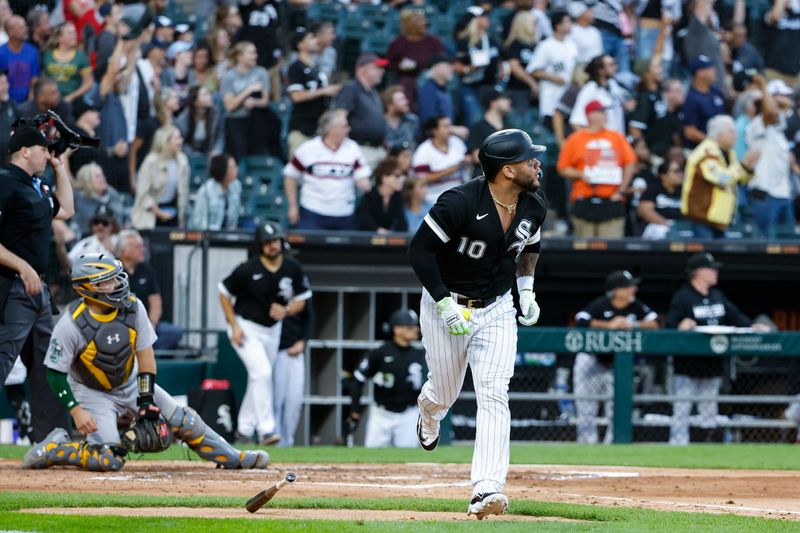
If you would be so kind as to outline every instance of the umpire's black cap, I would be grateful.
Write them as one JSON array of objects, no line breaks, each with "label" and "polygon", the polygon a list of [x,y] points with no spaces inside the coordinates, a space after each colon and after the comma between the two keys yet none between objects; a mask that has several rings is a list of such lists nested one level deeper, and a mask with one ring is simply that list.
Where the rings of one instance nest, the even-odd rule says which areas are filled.
[{"label": "umpire's black cap", "polygon": [[525,161],[538,157],[546,151],[546,147],[541,145],[535,145],[527,133],[518,129],[505,129],[493,133],[484,140],[479,150],[479,158],[484,174],[489,181],[493,181],[496,175],[504,165]]},{"label": "umpire's black cap", "polygon": [[273,221],[267,221],[256,228],[256,240],[259,245],[267,241],[279,239],[286,240],[286,233],[282,226],[278,223]]},{"label": "umpire's black cap", "polygon": [[712,254],[705,252],[707,253],[698,253],[693,255],[688,259],[686,267],[687,274],[691,275],[697,268],[709,268],[718,270],[724,265],[720,262],[716,261]]},{"label": "umpire's black cap", "polygon": [[609,274],[606,279],[605,285],[607,291],[613,290],[619,288],[624,288],[637,285],[641,282],[640,278],[635,278],[628,270],[618,270]]},{"label": "umpire's black cap", "polygon": [[389,324],[391,327],[398,326],[414,326],[419,325],[419,321],[416,311],[401,309],[394,312],[389,319]]},{"label": "umpire's black cap", "polygon": [[12,154],[25,147],[39,146],[50,147],[50,143],[41,129],[31,125],[21,125],[16,128],[10,138],[9,143],[9,154]]}]

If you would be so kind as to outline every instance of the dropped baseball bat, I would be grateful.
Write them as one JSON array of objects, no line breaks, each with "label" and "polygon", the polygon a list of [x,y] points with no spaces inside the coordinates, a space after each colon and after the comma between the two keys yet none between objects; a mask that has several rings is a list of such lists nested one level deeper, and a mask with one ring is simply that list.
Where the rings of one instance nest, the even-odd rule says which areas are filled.
[{"label": "dropped baseball bat", "polygon": [[296,479],[296,474],[290,472],[285,475],[285,478],[268,488],[258,493],[248,500],[245,507],[251,513],[255,512],[272,499],[279,490],[289,483],[293,483]]}]

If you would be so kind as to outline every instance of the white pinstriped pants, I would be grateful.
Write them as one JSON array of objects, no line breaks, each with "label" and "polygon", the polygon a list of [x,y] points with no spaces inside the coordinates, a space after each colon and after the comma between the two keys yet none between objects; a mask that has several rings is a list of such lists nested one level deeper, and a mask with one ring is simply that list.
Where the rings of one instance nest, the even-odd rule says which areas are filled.
[{"label": "white pinstriped pants", "polygon": [[429,373],[418,399],[421,416],[441,421],[460,394],[468,363],[471,368],[477,403],[476,435],[471,474],[473,494],[503,491],[509,465],[510,413],[508,403],[508,385],[514,371],[517,343],[516,315],[510,291],[486,308],[472,310],[470,321],[472,333],[465,336],[452,336],[440,318],[434,301],[428,292],[423,290],[420,318],[422,337]]}]

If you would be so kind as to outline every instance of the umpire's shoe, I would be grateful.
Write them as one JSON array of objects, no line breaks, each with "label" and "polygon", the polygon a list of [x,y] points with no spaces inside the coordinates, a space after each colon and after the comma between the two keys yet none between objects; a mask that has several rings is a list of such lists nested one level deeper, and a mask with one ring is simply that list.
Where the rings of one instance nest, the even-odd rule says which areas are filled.
[{"label": "umpire's shoe", "polygon": [[480,520],[490,515],[502,515],[506,510],[508,506],[508,499],[504,494],[497,492],[492,493],[485,493],[474,496],[468,508],[468,515],[475,515]]},{"label": "umpire's shoe", "polygon": [[266,469],[270,462],[269,454],[262,450],[246,450],[241,452],[240,459],[240,464],[239,468],[244,469]]},{"label": "umpire's shoe", "polygon": [[43,469],[54,465],[49,453],[60,444],[68,442],[71,440],[67,431],[62,428],[55,428],[41,441],[28,450],[23,459],[22,464],[22,468],[27,469]]},{"label": "umpire's shoe", "polygon": [[[419,442],[422,448],[427,451],[433,451],[438,446],[439,440],[439,427],[429,427],[423,424],[421,415],[419,414],[417,424],[417,434]],[[439,426],[437,422],[435,426]]]}]

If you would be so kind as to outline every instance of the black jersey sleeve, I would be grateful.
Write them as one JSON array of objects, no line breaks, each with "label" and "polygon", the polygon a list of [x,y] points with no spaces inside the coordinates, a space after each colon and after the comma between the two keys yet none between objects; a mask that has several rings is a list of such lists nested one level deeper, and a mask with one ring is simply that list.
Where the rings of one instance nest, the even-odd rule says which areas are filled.
[{"label": "black jersey sleeve", "polygon": [[293,300],[300,301],[309,299],[312,295],[312,293],[308,279],[299,263],[294,263],[292,275],[292,282],[294,294]]},{"label": "black jersey sleeve", "polygon": [[592,319],[601,318],[605,306],[603,305],[604,299],[602,297],[594,300],[576,314],[575,321],[577,327],[590,327]]},{"label": "black jersey sleeve", "polygon": [[725,310],[726,314],[725,319],[726,324],[738,327],[748,327],[752,325],[752,320],[746,315],[722,293],[720,293],[721,298],[725,306]]},{"label": "black jersey sleeve", "polygon": [[287,72],[287,83],[286,92],[288,93],[306,90],[306,86],[307,78],[304,72],[303,64],[299,61],[295,61],[289,68]]},{"label": "black jersey sleeve", "polygon": [[637,320],[641,322],[642,321],[646,321],[655,320],[658,318],[658,314],[654,311],[645,303],[637,299],[636,301],[637,307],[636,305]]},{"label": "black jersey sleeve", "polygon": [[248,283],[248,274],[245,267],[246,263],[243,263],[238,266],[229,276],[220,282],[219,287],[222,293],[229,297],[236,297],[246,292]]},{"label": "black jersey sleeve", "polygon": [[667,316],[666,323],[666,328],[677,328],[678,324],[685,318],[689,316],[688,307],[689,307],[685,297],[685,291],[679,290],[673,297],[670,303]]},{"label": "black jersey sleeve", "polygon": [[354,376],[359,382],[364,383],[369,379],[375,376],[375,374],[379,371],[381,358],[380,348],[370,351],[362,360],[358,367],[354,372]]}]

